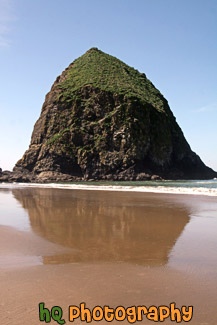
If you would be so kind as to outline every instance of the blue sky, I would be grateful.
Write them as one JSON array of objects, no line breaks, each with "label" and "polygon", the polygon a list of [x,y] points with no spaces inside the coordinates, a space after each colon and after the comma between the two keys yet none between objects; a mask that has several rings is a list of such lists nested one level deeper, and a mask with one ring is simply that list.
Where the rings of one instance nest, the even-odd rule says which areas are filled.
[{"label": "blue sky", "polygon": [[0,168],[5,169],[12,169],[18,159],[20,159],[29,145],[34,123],[39,116],[45,96],[58,75],[75,59],[92,47],[97,47],[105,52],[117,57],[145,74],[165,96],[193,151],[197,152],[205,163],[217,170],[217,94],[216,90],[217,80],[216,68],[217,50],[216,34],[217,30],[217,0],[108,0],[39,0],[35,1],[23,0],[0,0],[0,69],[1,73],[0,84]]}]

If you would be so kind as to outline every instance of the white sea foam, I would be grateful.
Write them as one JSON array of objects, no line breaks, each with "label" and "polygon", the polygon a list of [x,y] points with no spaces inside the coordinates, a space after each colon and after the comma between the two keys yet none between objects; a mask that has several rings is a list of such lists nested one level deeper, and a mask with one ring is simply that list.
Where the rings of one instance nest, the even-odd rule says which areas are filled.
[{"label": "white sea foam", "polygon": [[31,183],[13,183],[15,184],[0,183],[0,188],[46,188],[66,189],[79,190],[89,190],[112,191],[118,191],[133,192],[156,193],[180,194],[200,195],[211,196],[217,196],[217,188],[195,187],[180,187],[158,186],[137,186],[115,185],[102,185],[80,184],[61,184],[51,183],[45,184]]}]

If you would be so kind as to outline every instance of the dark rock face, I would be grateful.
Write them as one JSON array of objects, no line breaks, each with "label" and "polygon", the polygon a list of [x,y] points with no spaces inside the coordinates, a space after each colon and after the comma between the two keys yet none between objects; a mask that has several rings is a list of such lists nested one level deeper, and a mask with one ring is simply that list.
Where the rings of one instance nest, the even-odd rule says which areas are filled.
[{"label": "dark rock face", "polygon": [[14,168],[14,173],[24,181],[24,179],[31,181],[70,181],[82,179],[105,180],[120,180],[175,179],[209,179],[217,176],[216,172],[204,165],[200,158],[192,151],[174,117],[165,98],[161,94],[145,76],[117,59],[93,48],[71,64],[56,80],[46,98],[39,118],[34,127],[29,148],[18,162]]},{"label": "dark rock face", "polygon": [[33,174],[28,172],[28,171],[24,169],[20,169],[20,171],[18,167],[17,171],[12,171],[14,172],[8,171],[0,171],[0,182],[23,182],[27,183],[32,181],[34,180],[34,176]]}]

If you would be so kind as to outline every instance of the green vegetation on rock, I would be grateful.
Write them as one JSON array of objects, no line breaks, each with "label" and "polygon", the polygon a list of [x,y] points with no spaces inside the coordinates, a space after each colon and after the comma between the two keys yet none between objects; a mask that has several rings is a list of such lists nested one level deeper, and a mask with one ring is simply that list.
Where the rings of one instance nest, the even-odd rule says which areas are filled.
[{"label": "green vegetation on rock", "polygon": [[165,110],[162,104],[162,96],[161,94],[146,77],[144,73],[141,73],[137,70],[129,66],[118,59],[101,51],[96,48],[92,48],[72,63],[67,70],[65,78],[58,86],[61,90],[60,100],[70,102],[79,98],[76,91],[85,86],[90,85],[96,88],[106,91],[129,97],[136,97],[141,99],[154,105],[157,110],[161,111]]},{"label": "green vegetation on rock", "polygon": [[55,134],[49,138],[50,139],[46,142],[46,146],[47,145],[53,144],[62,138],[65,132],[70,131],[69,128],[65,128],[65,129],[60,131],[60,132]]}]

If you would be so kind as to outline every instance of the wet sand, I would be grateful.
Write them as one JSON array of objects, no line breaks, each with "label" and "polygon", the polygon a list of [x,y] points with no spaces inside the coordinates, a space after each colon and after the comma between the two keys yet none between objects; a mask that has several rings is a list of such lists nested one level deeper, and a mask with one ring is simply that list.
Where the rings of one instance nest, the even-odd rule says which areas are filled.
[{"label": "wet sand", "polygon": [[[2,324],[41,324],[38,317],[38,302],[44,302],[47,308],[57,305],[63,307],[63,317],[68,325],[68,306],[86,302],[89,308],[98,305],[122,306],[143,305],[167,305],[176,301],[177,307],[194,305],[194,315],[191,324],[217,324],[217,213],[217,205],[216,198],[196,196],[141,193],[133,193],[44,189],[15,189],[8,191],[0,190],[1,215],[0,220],[0,280],[1,284],[0,303]],[[145,318],[141,324],[153,323]],[[163,324],[172,323],[166,320]],[[74,324],[81,324],[79,320]]]}]

